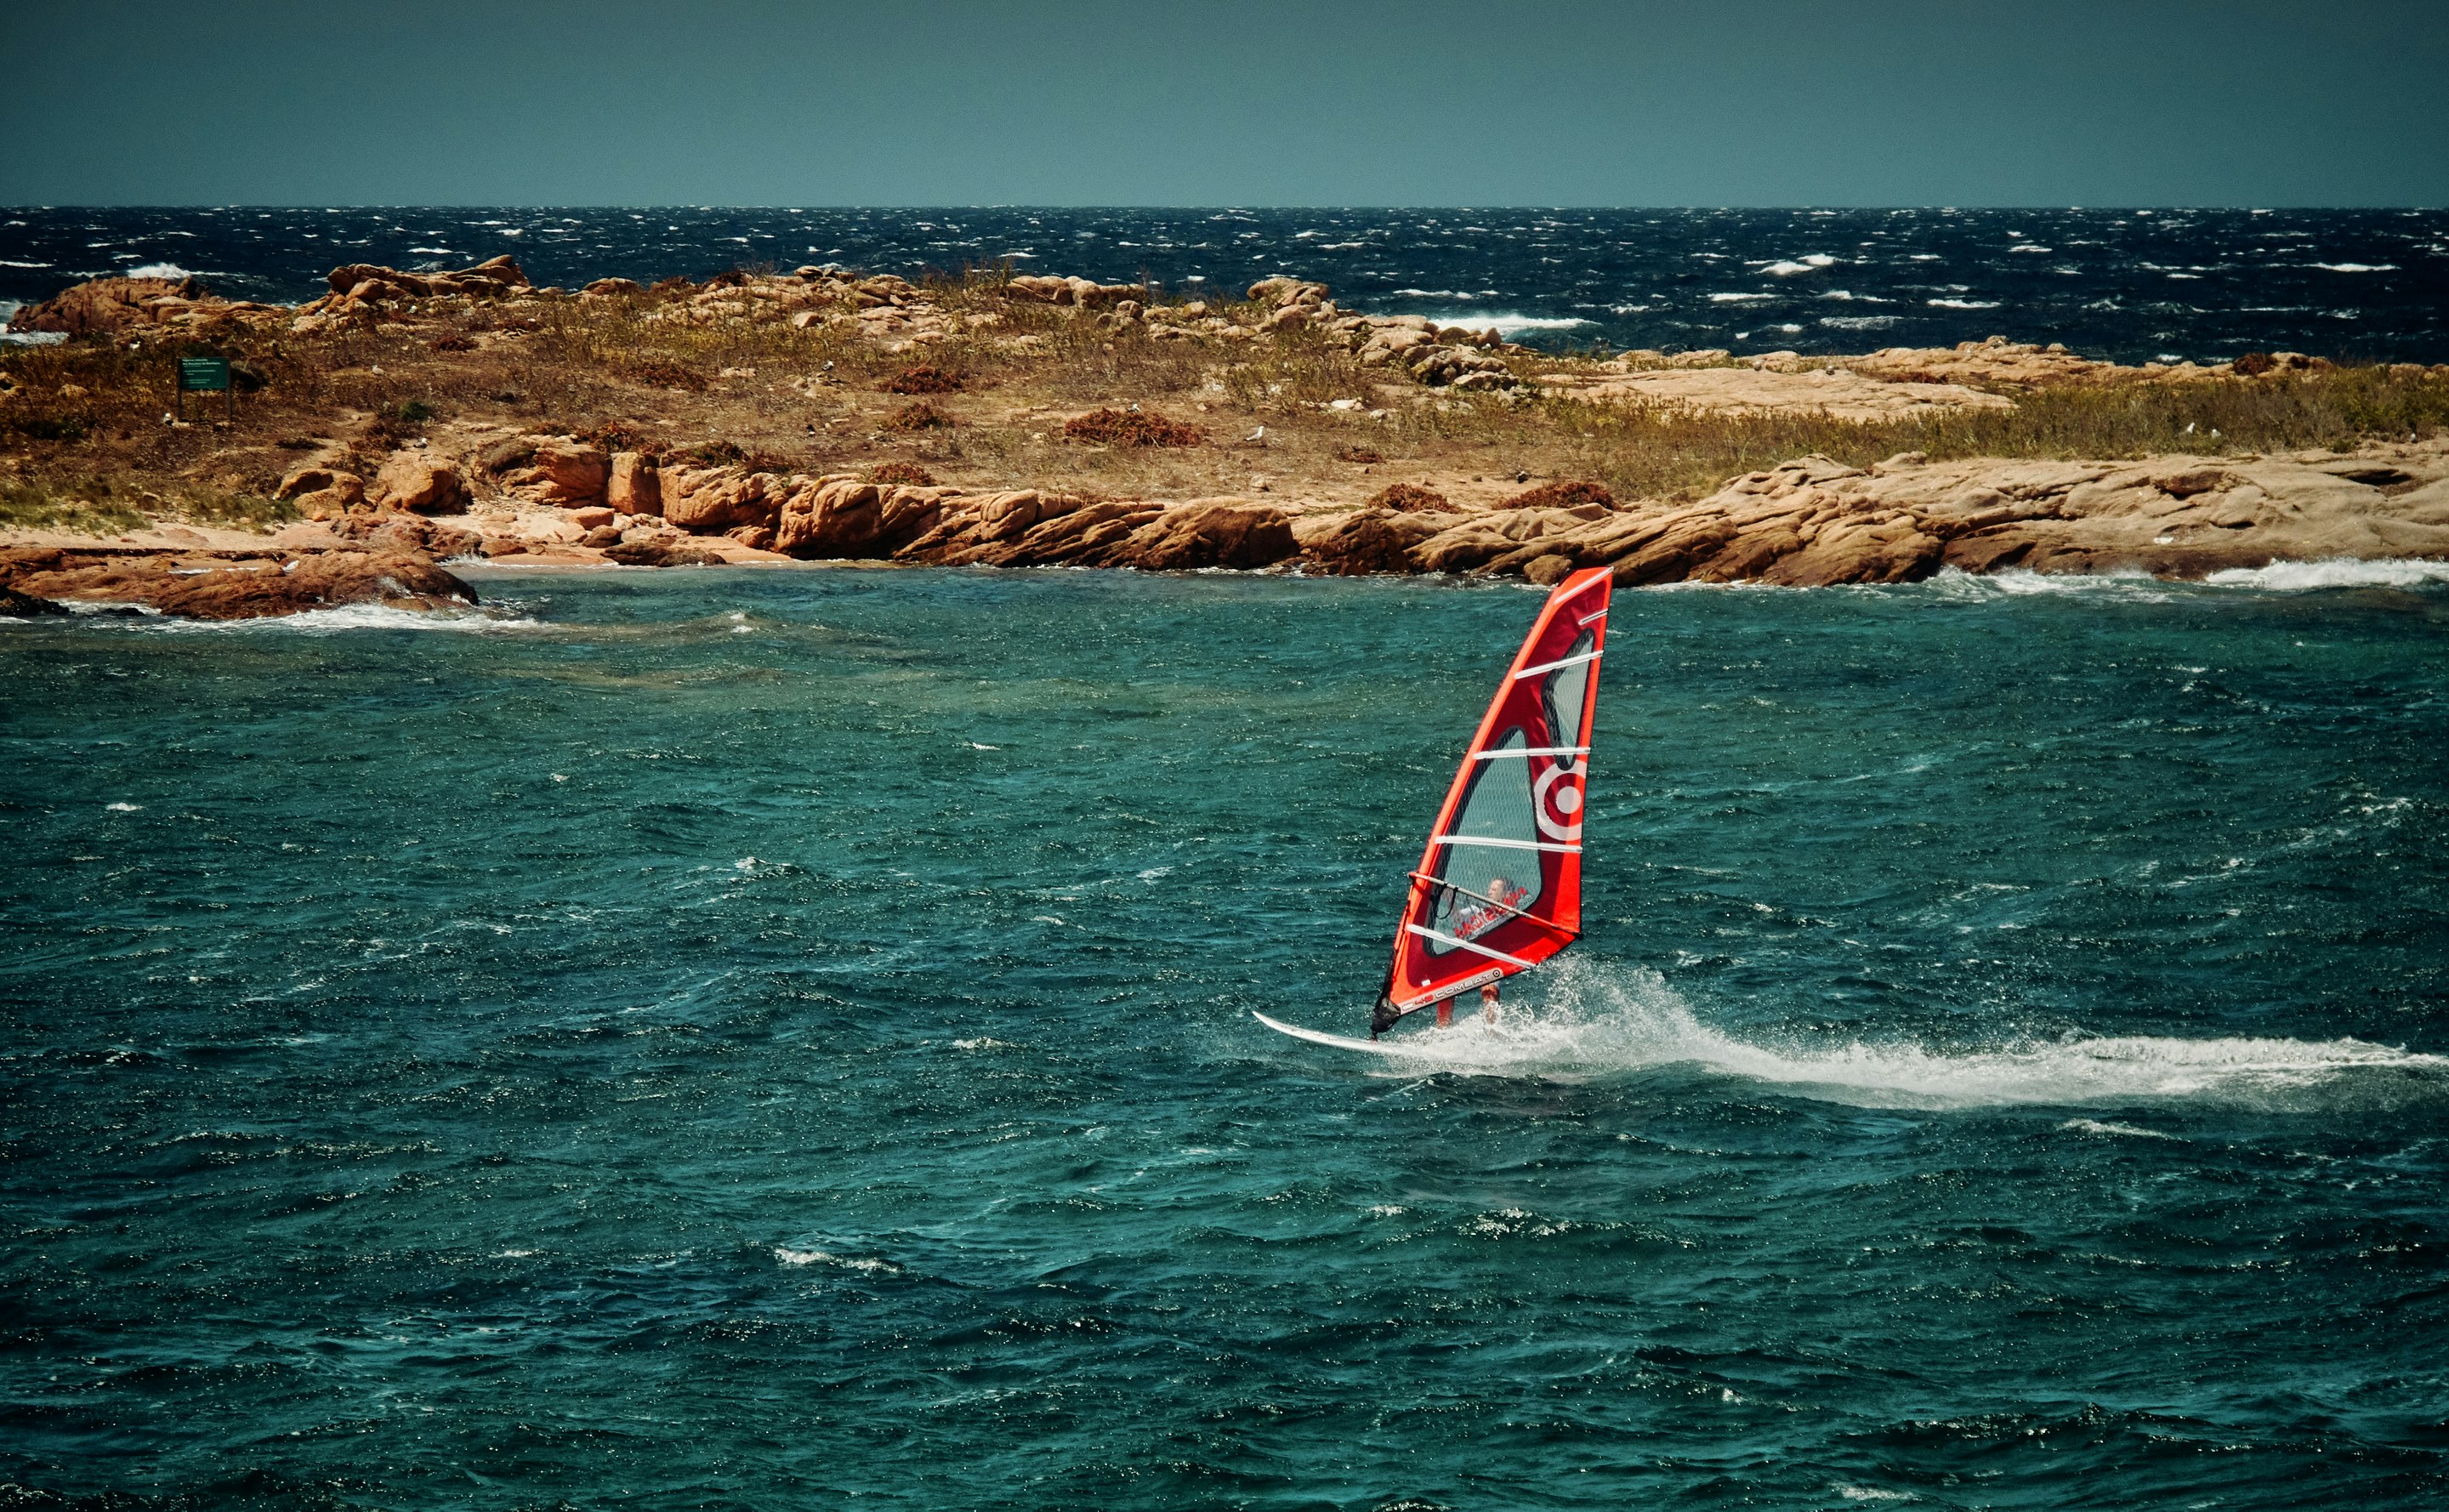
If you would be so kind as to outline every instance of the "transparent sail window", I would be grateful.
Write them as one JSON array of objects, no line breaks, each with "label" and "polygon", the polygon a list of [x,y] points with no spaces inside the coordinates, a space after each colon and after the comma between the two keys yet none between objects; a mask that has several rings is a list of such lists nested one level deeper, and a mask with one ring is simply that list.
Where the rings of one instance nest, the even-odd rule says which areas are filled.
[{"label": "transparent sail window", "polygon": [[[1526,848],[1460,844],[1443,846],[1434,875],[1456,886],[1438,889],[1429,919],[1429,927],[1452,939],[1474,941],[1512,917],[1508,909],[1529,910],[1542,894],[1543,852],[1532,847],[1542,839],[1536,823],[1530,759],[1502,758],[1476,762],[1471,784],[1449,834],[1519,843]],[[1523,727],[1514,727],[1485,748],[1497,751],[1521,748],[1533,744]],[[1444,956],[1459,948],[1429,940],[1425,946],[1431,956]]]},{"label": "transparent sail window", "polygon": [[[1586,660],[1558,669],[1545,680],[1542,690],[1554,746],[1571,748],[1584,744],[1581,724],[1590,679],[1599,664]],[[1565,654],[1567,658],[1582,656],[1590,652],[1596,643],[1594,631],[1584,630]]]}]

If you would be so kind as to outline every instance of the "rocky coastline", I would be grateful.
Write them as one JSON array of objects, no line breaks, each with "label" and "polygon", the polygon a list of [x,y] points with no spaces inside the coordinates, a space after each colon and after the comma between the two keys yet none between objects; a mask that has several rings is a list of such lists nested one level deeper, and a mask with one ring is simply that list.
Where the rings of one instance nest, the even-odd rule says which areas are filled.
[{"label": "rocky coastline", "polygon": [[[801,370],[664,370],[616,349],[594,359],[622,375],[630,412],[724,397],[771,431],[800,406],[807,433],[875,424],[860,448],[935,442],[974,476],[937,483],[922,451],[829,470],[718,435],[683,440],[653,415],[567,424],[510,413],[517,395],[457,415],[329,402],[316,435],[250,447],[281,462],[259,530],[221,529],[155,513],[109,534],[20,524],[0,533],[0,613],[37,613],[43,601],[140,604],[165,613],[224,619],[367,602],[433,609],[476,600],[448,563],[615,568],[823,563],[1511,575],[1540,583],[1603,565],[1625,586],[1699,582],[1809,587],[1909,582],[1944,571],[2204,574],[2289,559],[2449,557],[2449,441],[2436,426],[2311,448],[2069,456],[1933,456],[1909,448],[1872,462],[1807,453],[1660,496],[1624,496],[1602,480],[1493,463],[1488,440],[1459,440],[1409,458],[1369,443],[1409,417],[1427,434],[1564,409],[1602,437],[1618,414],[1661,426],[1714,416],[1730,424],[1787,418],[1889,429],[2004,414],[2048,395],[2283,394],[2332,366],[2285,352],[2219,366],[2125,367],[2003,340],[1842,358],[1644,352],[1556,357],[1481,333],[1342,310],[1318,283],[1269,279],[1230,303],[1160,302],[1151,289],[1051,277],[999,277],[947,292],[829,268],[724,275],[703,285],[603,281],[578,292],[535,288],[504,258],[447,274],[353,265],[333,270],[329,293],[298,308],[220,301],[189,281],[100,280],[18,312],[12,329],[58,333],[92,355],[198,349],[312,351],[376,340],[434,366],[530,350],[547,319],[565,334],[595,317],[676,341],[757,332],[843,355]],[[1030,475],[1051,447],[1146,458],[1199,456],[1227,489],[1086,487]],[[1298,402],[1257,389],[1237,417],[1221,400],[1241,353],[1288,352],[1352,392]],[[31,419],[83,397],[9,371],[0,382],[0,441],[12,413],[22,422],[4,464],[24,477],[45,463]],[[1128,349],[1206,381],[1134,399],[1128,383],[1084,384],[1073,368]],[[251,449],[238,435],[189,439],[167,415],[160,423],[190,475]],[[2449,367],[2383,374],[2398,393],[2449,396]],[[1305,425],[1337,444],[1288,456],[1270,426]],[[1008,435],[1004,455],[981,459],[957,449],[960,436]],[[1025,376],[997,385],[967,374],[993,358]],[[839,371],[858,359],[888,376],[860,387]]]}]

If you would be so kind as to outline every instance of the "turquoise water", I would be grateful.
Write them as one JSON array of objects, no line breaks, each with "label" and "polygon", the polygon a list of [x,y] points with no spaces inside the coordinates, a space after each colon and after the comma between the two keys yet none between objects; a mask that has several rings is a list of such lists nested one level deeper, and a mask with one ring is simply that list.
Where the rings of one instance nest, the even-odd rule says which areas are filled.
[{"label": "turquoise water", "polygon": [[1589,936],[1563,966],[1517,983],[1498,1037],[1459,1033],[1437,1059],[1383,1062],[1279,1037],[1248,1010],[1352,1034],[1366,1020],[1402,882],[1460,744],[1538,600],[1521,588],[1192,575],[748,570],[481,577],[486,613],[434,621],[367,610],[221,628],[119,621],[0,626],[6,1255],[0,1481],[122,1506],[804,1507],[2433,1506],[2449,1493],[2449,584],[2264,574],[2224,587],[1952,579],[1893,590],[1640,591],[1617,597],[1591,784]]}]

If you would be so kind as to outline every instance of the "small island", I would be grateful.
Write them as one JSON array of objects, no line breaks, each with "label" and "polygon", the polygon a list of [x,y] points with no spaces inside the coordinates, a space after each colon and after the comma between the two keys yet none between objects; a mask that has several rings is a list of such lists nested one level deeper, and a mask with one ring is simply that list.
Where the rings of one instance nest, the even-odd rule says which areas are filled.
[{"label": "small island", "polygon": [[[229,619],[367,601],[431,608],[475,601],[453,562],[562,568],[842,564],[1475,574],[1552,584],[1578,568],[1610,567],[1618,585],[1751,582],[1796,587],[1911,582],[1943,572],[2140,572],[2180,579],[2298,559],[2449,558],[2449,365],[2344,365],[2297,353],[2253,353],[2232,363],[2126,366],[2005,339],[1847,356],[1534,350],[1484,331],[1341,309],[1322,283],[1269,278],[1228,300],[993,267],[915,281],[828,266],[537,288],[509,257],[447,273],[343,265],[323,296],[298,307],[222,300],[191,280],[100,279],[17,312],[0,375],[0,611],[29,615],[78,600]],[[174,403],[177,359],[226,359],[236,402]]]}]

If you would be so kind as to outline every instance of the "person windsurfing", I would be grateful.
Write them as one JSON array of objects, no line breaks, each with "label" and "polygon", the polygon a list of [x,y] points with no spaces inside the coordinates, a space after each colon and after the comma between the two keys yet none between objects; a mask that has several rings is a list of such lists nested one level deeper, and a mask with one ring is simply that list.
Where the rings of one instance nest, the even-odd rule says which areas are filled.
[{"label": "person windsurfing", "polygon": [[[1496,1021],[1501,979],[1537,967],[1580,936],[1583,832],[1591,728],[1613,577],[1609,568],[1576,570],[1552,588],[1474,733],[1414,866],[1385,978],[1368,1019],[1372,1042],[1425,1009],[1440,1026],[1454,1023],[1453,1001],[1478,987],[1485,1019]],[[1372,1044],[1301,1029],[1258,1014],[1263,1024],[1296,1037],[1369,1050]]]}]

